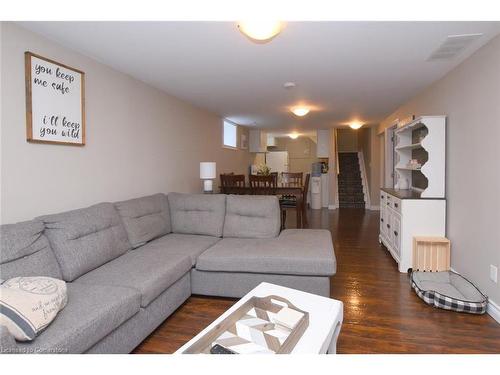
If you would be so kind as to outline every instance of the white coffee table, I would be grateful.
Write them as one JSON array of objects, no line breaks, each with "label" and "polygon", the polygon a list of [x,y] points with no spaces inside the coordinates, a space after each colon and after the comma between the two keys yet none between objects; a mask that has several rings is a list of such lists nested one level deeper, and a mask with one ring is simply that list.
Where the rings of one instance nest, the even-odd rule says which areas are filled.
[{"label": "white coffee table", "polygon": [[297,290],[263,282],[243,297],[234,305],[192,339],[175,352],[175,354],[181,354],[189,347],[249,299],[254,296],[261,297],[272,295],[280,296],[288,300],[298,308],[303,310],[309,312],[309,326],[294,348],[291,354],[313,354],[336,353],[336,345],[343,320],[343,303],[340,301],[312,294]]}]

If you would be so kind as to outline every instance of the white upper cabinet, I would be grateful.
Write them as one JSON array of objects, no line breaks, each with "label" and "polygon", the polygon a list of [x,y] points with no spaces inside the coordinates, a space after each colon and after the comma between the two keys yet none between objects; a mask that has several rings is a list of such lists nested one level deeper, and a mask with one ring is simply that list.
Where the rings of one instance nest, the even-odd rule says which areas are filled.
[{"label": "white upper cabinet", "polygon": [[249,151],[255,153],[262,153],[267,151],[267,143],[268,141],[266,132],[261,130],[250,130],[249,133]]},{"label": "white upper cabinet", "polygon": [[400,189],[412,189],[421,192],[421,198],[445,198],[445,171],[446,143],[445,139],[446,133],[446,116],[423,116],[416,119],[410,123],[396,130],[396,142],[395,149],[397,156],[397,163],[396,167],[398,183],[396,187]]},{"label": "white upper cabinet", "polygon": [[331,135],[331,131],[328,129],[325,130],[323,129],[319,130],[317,130],[317,155],[315,155],[319,158],[328,158],[329,156],[330,151]]},{"label": "white upper cabinet", "polygon": [[267,134],[267,146],[276,146],[276,140],[275,136],[274,136],[271,134]]}]

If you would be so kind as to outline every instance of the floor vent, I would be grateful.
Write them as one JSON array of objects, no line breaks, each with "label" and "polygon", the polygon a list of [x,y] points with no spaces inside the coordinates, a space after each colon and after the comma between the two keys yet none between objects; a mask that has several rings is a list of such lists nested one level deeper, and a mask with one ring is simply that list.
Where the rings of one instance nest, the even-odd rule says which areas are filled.
[{"label": "floor vent", "polygon": [[431,54],[427,61],[451,59],[458,55],[462,51],[468,46],[484,34],[479,33],[477,34],[472,34],[452,35],[448,36],[444,42]]}]

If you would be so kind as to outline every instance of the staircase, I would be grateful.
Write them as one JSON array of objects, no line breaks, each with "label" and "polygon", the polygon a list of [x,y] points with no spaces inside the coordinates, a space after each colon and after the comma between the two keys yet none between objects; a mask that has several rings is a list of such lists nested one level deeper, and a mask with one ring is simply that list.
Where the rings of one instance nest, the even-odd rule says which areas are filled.
[{"label": "staircase", "polygon": [[339,205],[340,208],[365,208],[363,188],[360,169],[359,165],[358,154],[354,152],[350,153],[339,153],[339,169],[340,173],[338,177]]}]

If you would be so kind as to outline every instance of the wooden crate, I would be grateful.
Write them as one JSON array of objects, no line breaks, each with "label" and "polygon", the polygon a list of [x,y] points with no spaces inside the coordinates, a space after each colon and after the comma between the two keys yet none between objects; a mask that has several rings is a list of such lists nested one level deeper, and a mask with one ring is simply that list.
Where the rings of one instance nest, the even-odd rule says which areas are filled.
[{"label": "wooden crate", "polygon": [[444,237],[413,237],[413,256],[412,269],[415,271],[424,271],[437,272],[450,270],[450,241]]}]

